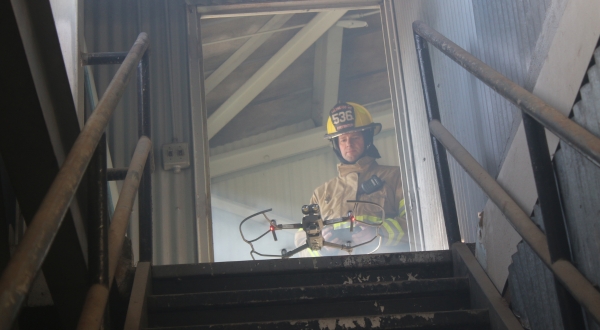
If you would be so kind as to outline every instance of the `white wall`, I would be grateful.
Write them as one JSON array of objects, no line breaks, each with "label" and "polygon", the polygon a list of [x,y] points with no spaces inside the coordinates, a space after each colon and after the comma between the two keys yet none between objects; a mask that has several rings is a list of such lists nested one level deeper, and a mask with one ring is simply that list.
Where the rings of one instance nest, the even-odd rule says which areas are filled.
[{"label": "white wall", "polygon": [[52,10],[58,35],[64,61],[70,86],[81,126],[83,122],[83,106],[84,102],[83,89],[83,68],[80,64],[80,51],[83,40],[83,21],[82,23],[83,4],[83,0],[50,0]]}]

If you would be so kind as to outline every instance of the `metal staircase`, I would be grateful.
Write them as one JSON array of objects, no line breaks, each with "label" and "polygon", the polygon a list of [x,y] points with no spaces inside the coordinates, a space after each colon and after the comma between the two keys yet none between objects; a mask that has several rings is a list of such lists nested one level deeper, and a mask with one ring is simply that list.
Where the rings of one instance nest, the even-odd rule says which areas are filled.
[{"label": "metal staircase", "polygon": [[[487,276],[476,279],[470,269],[479,267],[467,245],[458,243],[453,250],[409,253],[252,261],[164,266],[152,266],[151,276],[140,274],[150,270],[149,264],[142,264],[138,268],[125,328],[167,329],[508,329],[520,328],[519,323],[510,312],[507,305],[493,288]],[[489,306],[490,297],[479,299],[491,287],[495,296],[490,301],[502,302],[496,306]],[[507,317],[501,321],[498,315],[505,313]],[[148,292],[146,299],[136,295]],[[482,290],[481,283],[487,283],[487,288]],[[145,304],[145,310],[135,308]]]}]

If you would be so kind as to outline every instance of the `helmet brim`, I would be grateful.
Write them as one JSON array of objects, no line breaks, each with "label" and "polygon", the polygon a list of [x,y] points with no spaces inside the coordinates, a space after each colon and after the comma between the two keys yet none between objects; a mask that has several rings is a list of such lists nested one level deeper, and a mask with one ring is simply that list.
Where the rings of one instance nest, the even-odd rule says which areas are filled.
[{"label": "helmet brim", "polygon": [[346,129],[341,130],[337,132],[330,134],[326,134],[325,133],[324,138],[330,140],[344,134],[354,132],[364,131],[369,130],[373,130],[373,134],[374,136],[380,133],[382,126],[380,123],[371,123],[371,124],[359,127],[354,127]]}]

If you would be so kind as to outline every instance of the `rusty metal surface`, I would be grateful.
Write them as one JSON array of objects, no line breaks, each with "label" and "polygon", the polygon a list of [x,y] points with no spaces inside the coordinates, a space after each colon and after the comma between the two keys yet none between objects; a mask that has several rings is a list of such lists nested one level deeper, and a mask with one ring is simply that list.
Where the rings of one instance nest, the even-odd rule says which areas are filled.
[{"label": "rusty metal surface", "polygon": [[492,330],[522,330],[523,328],[513,313],[507,302],[502,297],[474,256],[474,244],[455,243],[452,247],[454,267],[454,276],[459,277],[467,277],[469,281],[471,306],[472,309],[489,309],[490,326]]},{"label": "rusty metal surface", "polygon": [[301,330],[325,330],[358,329],[417,329],[426,330],[430,329],[475,330],[482,330],[489,329],[488,313],[487,310],[467,310],[465,311],[451,311],[399,314],[379,316],[350,317],[340,318],[308,319],[284,321],[237,324],[207,325],[202,326],[180,327],[163,327],[162,330],[177,330],[175,329],[198,330],[210,329],[219,330],[223,329],[274,330],[280,329]]},{"label": "rusty metal surface", "polygon": [[413,23],[413,30],[456,62],[473,74],[490,87],[527,113],[559,137],[565,142],[580,152],[591,161],[600,167],[600,139],[544,102],[538,97],[532,94],[506,77],[490,67],[445,37],[422,22],[417,21]]},{"label": "rusty metal surface", "polygon": [[265,304],[239,305],[230,309],[190,309],[167,312],[153,311],[149,316],[149,323],[153,326],[160,327],[172,325],[187,325],[220,324],[224,322],[239,323],[269,321],[280,321],[294,319],[348,317],[370,315],[379,315],[409,313],[420,313],[424,312],[431,313],[468,308],[468,295],[464,294],[420,296],[416,295],[409,297],[386,297],[382,299],[378,297],[356,297],[352,300],[322,300],[315,302],[307,302],[291,304]]},{"label": "rusty metal surface", "polygon": [[133,70],[148,46],[146,33],[141,35],[132,48],[129,55],[115,76],[104,96],[77,139],[32,221],[22,241],[2,276],[0,280],[0,327],[9,327],[16,316],[34,278],[41,266],[61,224],[66,212],[99,140]]},{"label": "rusty metal surface", "polygon": [[110,289],[112,285],[115,274],[123,247],[126,231],[129,224],[129,220],[146,162],[151,149],[152,143],[147,137],[143,136],[139,141],[130,164],[123,186],[121,190],[119,199],[114,212],[109,231],[108,243],[108,257],[109,261],[108,270],[108,287],[99,284],[93,285],[88,293],[77,329],[99,329],[101,324]]},{"label": "rusty metal surface", "polygon": [[551,261],[546,238],[544,234],[518,205],[468,152],[438,121],[431,121],[430,126],[431,133],[445,146],[448,151],[500,209],[514,228],[532,248],[540,259],[549,267],[559,280],[582,306],[596,321],[600,321],[600,293],[570,262],[563,260]]},{"label": "rusty metal surface", "polygon": [[[352,318],[361,319],[364,315],[385,317],[405,313],[430,313],[466,309],[470,309],[467,278],[452,278],[452,263],[450,250],[429,252],[352,256],[233,262],[213,264],[212,270],[207,264],[160,266],[153,267],[152,295],[147,299],[149,327],[214,325],[244,323],[246,327],[259,322],[268,322],[272,325],[286,320],[341,318]],[[463,322],[471,322],[478,317],[464,317]]]},{"label": "rusty metal surface", "polygon": [[423,265],[435,263],[446,263],[451,264],[452,258],[450,251],[444,250],[440,251],[432,251],[425,253],[414,252],[398,254],[378,254],[336,257],[304,258],[280,260],[245,261],[222,263],[200,264],[191,264],[172,266],[153,266],[153,275],[154,279],[173,277],[231,275],[247,273],[261,274],[266,273],[274,274],[304,270],[321,271],[363,269],[382,267],[405,267]]},{"label": "rusty metal surface", "polygon": [[[245,305],[269,303],[282,304],[315,302],[321,299],[351,299],[362,296],[367,296],[383,298],[388,297],[415,294],[434,294],[438,292],[446,292],[451,295],[465,295],[468,290],[468,282],[466,278],[442,278],[438,279],[408,280],[392,282],[358,282],[351,284],[338,284],[326,285],[282,287],[274,288],[234,291],[197,293],[183,295],[179,294],[151,296],[148,300],[148,305],[150,310],[174,310],[186,308],[195,308],[232,307],[236,305]],[[289,285],[295,285],[291,281]]]},{"label": "rusty metal surface", "polygon": [[448,277],[452,276],[450,251],[435,251],[424,253],[404,253],[400,255],[383,255],[306,258],[281,260],[249,261],[207,264],[167,266],[153,266],[153,289],[155,294],[168,294],[219,291],[242,290],[285,286],[291,283],[300,286],[344,284],[395,281]]}]

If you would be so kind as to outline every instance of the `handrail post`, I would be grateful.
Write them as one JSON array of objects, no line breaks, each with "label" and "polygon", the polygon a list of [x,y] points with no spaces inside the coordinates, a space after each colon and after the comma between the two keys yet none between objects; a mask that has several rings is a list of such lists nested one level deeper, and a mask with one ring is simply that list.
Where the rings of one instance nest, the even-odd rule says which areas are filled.
[{"label": "handrail post", "polygon": [[108,259],[109,259],[108,267],[107,285],[97,284],[92,285],[86,296],[86,298],[77,328],[82,330],[86,329],[99,329],[107,303],[111,286],[113,282],[114,277],[122,250],[126,232],[129,224],[129,220],[135,199],[149,154],[151,154],[152,142],[145,136],[139,139],[129,166],[127,175],[122,187],[120,196],[117,203],[109,231]]},{"label": "handrail post", "polygon": [[[461,242],[461,238],[455,201],[446,151],[440,142],[432,135],[431,140],[434,158],[436,172],[439,188],[447,238],[449,248],[456,242]],[[437,120],[441,121],[434,80],[430,56],[426,41],[420,36],[414,33],[415,43],[417,51],[417,55],[428,121]]]},{"label": "handrail post", "polygon": [[7,329],[11,327],[30,288],[44,261],[85,172],[94,151],[105,129],[112,114],[124,92],[125,87],[135,67],[148,47],[148,38],[146,33],[141,33],[109,85],[104,95],[77,138],[30,224],[22,240],[2,275],[0,279],[0,329]]},{"label": "handrail post", "polygon": [[[151,165],[153,161],[151,152],[150,157],[147,158],[140,184],[138,192],[139,222],[139,261],[146,262],[152,262],[153,250],[152,223],[152,187],[151,174],[152,170]],[[138,134],[140,138],[143,136],[151,137],[150,95],[149,94],[149,61],[148,52],[144,54],[138,66],[137,72],[138,88]]]},{"label": "handrail post", "polygon": [[429,123],[430,132],[440,141],[447,150],[490,199],[502,212],[516,231],[527,243],[542,261],[553,273],[579,303],[586,309],[596,322],[600,323],[600,292],[581,273],[571,262],[561,259],[554,262],[551,259],[546,235],[541,230],[502,187],[489,174],[439,121],[435,120]]},{"label": "handrail post", "polygon": [[[544,225],[544,229],[547,239],[551,262],[561,259],[571,262],[572,261],[566,226],[556,181],[547,142],[545,128],[527,113],[522,112],[523,122],[536,186]],[[581,307],[573,297],[555,277],[555,285],[564,328],[569,329],[585,329]]]},{"label": "handrail post", "polygon": [[88,255],[88,265],[90,285],[99,284],[108,287],[108,229],[109,225],[108,216],[107,184],[106,175],[107,171],[106,166],[107,157],[106,146],[106,133],[104,133],[100,140],[88,167]]}]

